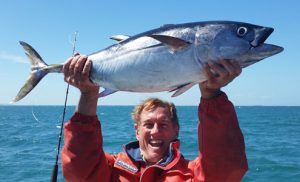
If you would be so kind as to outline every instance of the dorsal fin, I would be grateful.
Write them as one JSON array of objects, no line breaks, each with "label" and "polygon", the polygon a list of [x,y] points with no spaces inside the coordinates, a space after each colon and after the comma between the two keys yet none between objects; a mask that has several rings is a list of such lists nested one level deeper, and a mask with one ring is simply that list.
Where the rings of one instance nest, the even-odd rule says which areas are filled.
[{"label": "dorsal fin", "polygon": [[118,41],[122,41],[127,39],[131,37],[130,36],[124,35],[114,35],[110,37],[110,39]]}]

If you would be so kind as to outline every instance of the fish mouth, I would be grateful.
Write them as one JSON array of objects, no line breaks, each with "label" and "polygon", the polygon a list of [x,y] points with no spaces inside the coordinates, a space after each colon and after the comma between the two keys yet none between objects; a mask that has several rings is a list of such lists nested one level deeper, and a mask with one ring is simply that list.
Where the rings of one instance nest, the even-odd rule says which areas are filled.
[{"label": "fish mouth", "polygon": [[284,49],[283,47],[275,45],[263,43],[263,44],[260,45],[256,47],[251,47],[253,48],[249,50],[249,52],[240,59],[245,61],[242,61],[241,65],[243,68],[253,64],[261,60],[279,53],[283,51]]},{"label": "fish mouth", "polygon": [[255,29],[255,36],[254,40],[250,42],[251,47],[250,48],[248,52],[240,59],[245,61],[241,64],[242,67],[246,67],[255,63],[261,60],[279,53],[283,51],[285,49],[284,48],[279,46],[270,44],[264,43],[269,36],[271,35],[274,30],[273,28],[267,27],[263,27]]},{"label": "fish mouth", "polygon": [[255,36],[254,40],[250,43],[252,47],[256,47],[264,43],[265,41],[271,34],[274,30],[273,28],[267,27],[261,27],[263,28],[255,29]]},{"label": "fish mouth", "polygon": [[250,54],[256,58],[257,59],[262,59],[279,53],[283,51],[284,50],[283,47],[282,47],[275,45],[265,43],[266,39],[271,35],[274,30],[274,28],[268,27],[262,27],[254,29],[255,33],[255,35],[254,40],[250,42],[251,47]]},{"label": "fish mouth", "polygon": [[[263,59],[267,57],[272,56],[279,53],[283,51],[284,49],[283,47],[271,44],[268,44],[264,43],[260,45],[253,50],[252,49],[253,53],[252,55],[256,55],[256,59]],[[250,52],[251,54],[251,51]]]}]

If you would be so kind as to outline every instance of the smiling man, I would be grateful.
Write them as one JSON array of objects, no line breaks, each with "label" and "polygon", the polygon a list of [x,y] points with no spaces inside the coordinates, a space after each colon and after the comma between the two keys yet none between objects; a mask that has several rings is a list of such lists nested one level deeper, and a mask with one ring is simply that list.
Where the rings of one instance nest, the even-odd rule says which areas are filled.
[{"label": "smiling man", "polygon": [[172,103],[164,102],[155,98],[150,98],[137,106],[132,114],[135,122],[136,137],[140,147],[136,149],[141,151],[140,152],[142,159],[149,165],[165,162],[168,158],[170,159],[172,152],[169,151],[170,143],[176,140],[178,136],[179,130],[179,125],[175,107]]},{"label": "smiling man", "polygon": [[75,113],[65,127],[65,144],[61,154],[63,175],[68,182],[99,182],[118,181],[131,182],[140,181],[145,182],[168,181],[172,182],[183,181],[214,181],[218,182],[229,181],[240,181],[247,170],[247,162],[243,136],[239,127],[234,107],[225,94],[219,89],[229,83],[242,72],[237,62],[224,60],[219,64],[208,63],[204,67],[208,81],[199,84],[201,95],[198,113],[199,122],[198,127],[199,155],[193,160],[188,160],[184,158],[179,149],[180,141],[178,140],[179,122],[174,104],[166,102],[156,98],[147,99],[135,108],[132,114],[135,128],[137,141],[124,145],[124,151],[115,155],[104,153],[101,126],[96,113],[98,98],[99,86],[94,85],[89,79],[89,73],[92,63],[85,57],[78,54],[66,61],[64,68],[65,81],[78,88],[81,93],[80,99]]}]

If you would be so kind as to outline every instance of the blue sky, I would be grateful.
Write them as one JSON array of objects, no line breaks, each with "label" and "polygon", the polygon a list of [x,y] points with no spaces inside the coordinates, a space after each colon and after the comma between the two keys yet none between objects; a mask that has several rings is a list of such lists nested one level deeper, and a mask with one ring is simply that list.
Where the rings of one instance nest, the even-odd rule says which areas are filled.
[{"label": "blue sky", "polygon": [[[192,0],[179,1],[169,0],[162,0],[141,1],[135,0],[125,1],[111,0],[103,2],[99,0],[81,1],[77,0],[69,1],[56,0],[48,1],[39,1],[29,0],[23,1],[9,0],[1,1],[0,12],[0,82],[1,86],[0,104],[8,104],[15,96],[26,79],[29,73],[29,66],[28,61],[18,41],[22,40],[32,45],[48,64],[64,62],[72,53],[72,46],[70,42],[75,31],[79,32],[77,46],[77,51],[83,54],[88,54],[104,48],[114,43],[109,37],[116,34],[133,35],[151,29],[156,28],[163,24],[215,20],[229,20],[246,22],[276,28],[273,33],[266,42],[279,45],[285,48],[284,52],[264,60],[243,70],[242,74],[235,80],[223,89],[235,105],[300,105],[300,62],[299,58],[300,26],[300,4],[298,0],[280,1],[263,1],[259,0],[245,1],[220,1],[212,0],[208,1]],[[48,74],[27,97],[16,105],[63,105],[66,87],[62,74]],[[172,99],[170,93],[156,93],[148,94],[119,92],[99,100],[99,104],[106,105],[133,105],[150,96],[156,96],[173,102],[178,105],[198,105],[200,93],[195,85],[191,90],[178,97]],[[72,88],[69,95],[69,105],[75,105],[78,101],[79,93],[76,89]]]}]

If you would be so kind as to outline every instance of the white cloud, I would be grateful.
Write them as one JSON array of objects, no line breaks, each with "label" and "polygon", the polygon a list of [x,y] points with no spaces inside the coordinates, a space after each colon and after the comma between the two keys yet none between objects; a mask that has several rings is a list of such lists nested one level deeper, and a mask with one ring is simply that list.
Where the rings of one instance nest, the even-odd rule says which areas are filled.
[{"label": "white cloud", "polygon": [[11,54],[4,51],[0,51],[0,61],[11,61],[19,63],[27,64],[29,63],[26,57],[24,57],[16,55]]}]

